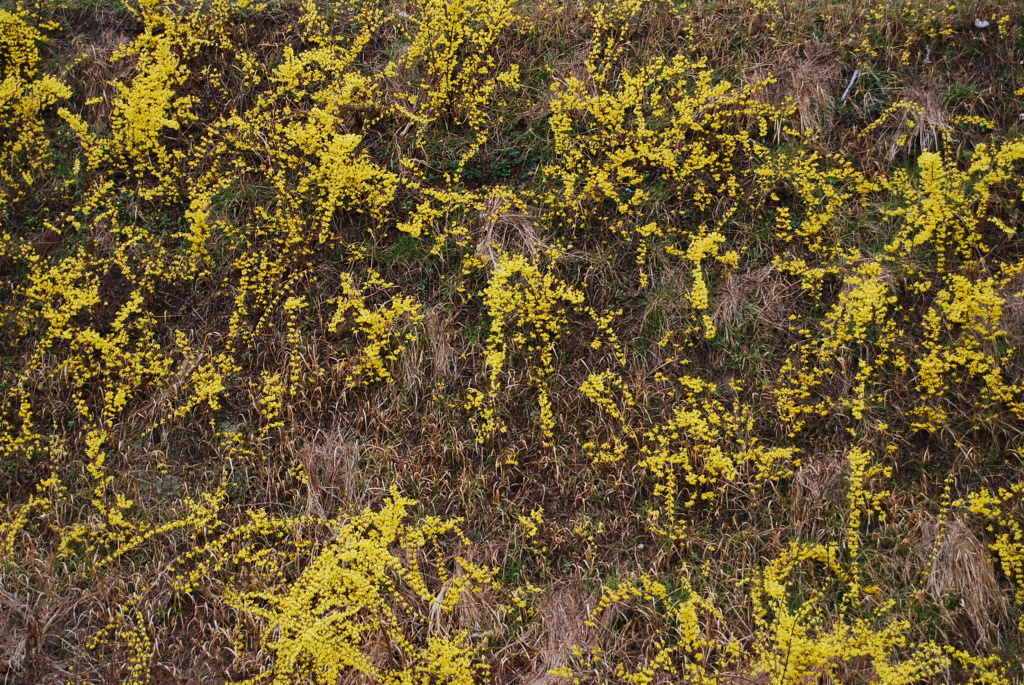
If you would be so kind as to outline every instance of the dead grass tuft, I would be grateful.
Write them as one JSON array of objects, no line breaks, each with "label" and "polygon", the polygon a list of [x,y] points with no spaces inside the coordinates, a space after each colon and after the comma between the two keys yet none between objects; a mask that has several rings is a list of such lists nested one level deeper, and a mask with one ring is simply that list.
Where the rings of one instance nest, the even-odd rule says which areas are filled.
[{"label": "dead grass tuft", "polygon": [[1015,276],[1000,294],[1004,299],[1001,321],[1001,330],[1005,331],[1007,345],[1018,346],[1024,344],[1024,275]]},{"label": "dead grass tuft", "polygon": [[301,460],[308,480],[307,491],[307,510],[310,515],[331,517],[342,507],[356,505],[359,501],[359,467],[362,451],[360,443],[351,435],[340,430],[321,432],[301,450]]},{"label": "dead grass tuft", "polygon": [[70,75],[74,80],[82,101],[95,101],[97,106],[84,108],[83,112],[91,126],[100,126],[109,120],[114,98],[117,94],[116,83],[126,81],[134,70],[135,60],[125,58],[115,62],[110,59],[114,52],[123,47],[133,40],[134,35],[122,27],[114,25],[105,25],[99,30],[97,35],[88,41],[76,36],[72,43],[72,47],[80,58],[80,62]]},{"label": "dead grass tuft", "polygon": [[834,119],[835,107],[843,88],[840,60],[834,49],[826,44],[814,40],[784,51],[777,62],[771,66],[771,73],[778,80],[775,89],[780,99],[790,99],[797,109],[800,130],[810,130],[823,131],[831,125]]},{"label": "dead grass tuft", "polygon": [[480,214],[478,220],[479,229],[476,250],[478,256],[488,259],[492,265],[496,264],[501,253],[516,253],[527,254],[535,261],[539,251],[545,247],[538,228],[527,214],[509,209],[509,200],[499,196],[492,196],[486,199],[484,210]]},{"label": "dead grass tuft", "polygon": [[[543,629],[544,638],[539,645],[536,670],[522,681],[528,685],[560,685],[571,681],[559,676],[551,675],[548,671],[565,665],[574,646],[584,647],[593,644],[599,634],[601,626],[586,626],[596,600],[586,592],[578,582],[569,581],[553,586],[542,601],[539,610],[539,616]],[[610,620],[612,612],[606,612],[599,620]]]},{"label": "dead grass tuft", "polygon": [[66,637],[70,638],[68,618],[82,619],[74,614],[79,603],[75,599],[46,592],[40,592],[33,601],[0,587],[0,683],[46,683],[67,682],[66,678],[71,675],[58,655],[71,643]]},{"label": "dead grass tuft", "polygon": [[[986,647],[999,638],[1000,628],[1008,623],[1008,602],[999,585],[987,548],[963,522],[955,518],[948,520],[943,528],[935,518],[923,526],[922,547],[925,554],[931,557],[926,568],[925,590],[938,605],[945,607],[945,620],[956,629],[958,614],[965,615],[973,628],[975,641],[981,647]],[[970,639],[970,635],[959,635],[963,639]]]},{"label": "dead grass tuft", "polygon": [[735,326],[747,316],[753,316],[757,327],[766,327],[770,330],[783,331],[788,330],[790,314],[798,310],[800,286],[787,283],[773,264],[748,271],[727,275],[718,289],[711,308],[711,316],[715,327],[728,343],[734,343]]},{"label": "dead grass tuft", "polygon": [[[902,99],[918,106],[913,109],[904,110],[897,118],[900,128],[905,128],[908,122],[913,121],[912,133],[909,137],[907,145],[921,151],[938,149],[943,143],[944,135],[950,128],[945,100],[940,93],[938,87],[931,84],[917,83],[904,89]],[[889,150],[889,158],[894,159],[898,151],[893,146]]]},{"label": "dead grass tuft", "polygon": [[838,451],[821,457],[811,458],[798,469],[793,481],[791,514],[793,525],[801,535],[816,535],[826,527],[826,515],[828,505],[841,502],[844,495],[845,477],[847,461],[842,453]]}]

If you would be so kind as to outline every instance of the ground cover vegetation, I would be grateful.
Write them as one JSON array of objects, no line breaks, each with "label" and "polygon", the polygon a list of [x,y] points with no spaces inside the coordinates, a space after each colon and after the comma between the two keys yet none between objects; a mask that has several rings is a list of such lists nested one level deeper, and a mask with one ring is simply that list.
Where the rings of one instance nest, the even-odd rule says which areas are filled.
[{"label": "ground cover vegetation", "polygon": [[469,683],[1006,684],[1024,679],[1024,245],[1024,7],[1018,2],[712,0],[2,0],[0,10],[0,675],[2,683]]}]

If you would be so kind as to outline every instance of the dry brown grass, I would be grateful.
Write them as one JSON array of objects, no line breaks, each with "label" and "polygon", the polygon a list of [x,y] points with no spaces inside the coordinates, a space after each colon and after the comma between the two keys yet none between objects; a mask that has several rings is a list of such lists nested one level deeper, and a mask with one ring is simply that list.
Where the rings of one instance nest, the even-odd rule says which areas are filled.
[{"label": "dry brown grass", "polygon": [[[981,648],[987,648],[994,642],[1000,642],[1002,636],[1009,627],[1008,600],[999,583],[988,548],[964,522],[955,517],[941,523],[934,518],[923,524],[920,549],[926,550],[925,590],[943,609],[945,622],[963,639],[974,642]],[[967,619],[965,626],[962,617]]]},{"label": "dry brown grass", "polygon": [[735,341],[734,326],[747,316],[752,316],[756,331],[769,335],[788,331],[790,325],[789,316],[799,310],[802,292],[798,283],[789,283],[773,264],[750,270],[727,274],[716,292],[711,308],[712,321],[721,335],[731,344]]},{"label": "dry brown grass", "polygon": [[1000,294],[1004,299],[1002,311],[1001,327],[1006,333],[1006,343],[1016,346],[1024,344],[1024,276],[1018,274]]},{"label": "dry brown grass", "polygon": [[510,210],[508,200],[499,196],[491,196],[485,202],[485,209],[479,214],[476,244],[476,252],[478,256],[486,258],[492,265],[496,264],[501,253],[527,254],[534,260],[545,247],[539,229],[526,213]]},{"label": "dry brown grass", "polygon": [[781,105],[788,101],[796,107],[799,127],[804,131],[815,131],[819,134],[829,130],[833,124],[836,106],[845,84],[839,56],[833,47],[816,39],[781,51],[769,61],[750,70],[749,82],[756,83],[771,77],[775,82],[759,93],[758,98],[775,105]]},{"label": "dry brown grass", "polygon": [[80,656],[82,632],[78,627],[84,617],[80,609],[84,593],[70,591],[54,586],[45,589],[37,588],[18,593],[5,589],[0,584],[0,683],[57,683],[72,675],[69,669],[69,656]]},{"label": "dry brown grass", "polygon": [[799,534],[813,538],[820,537],[829,529],[827,518],[829,507],[835,507],[841,503],[845,494],[848,465],[843,453],[834,452],[823,456],[814,456],[806,460],[797,471],[792,483],[791,500],[791,512],[792,522]]},{"label": "dry brown grass", "polygon": [[320,432],[302,451],[302,461],[308,481],[307,494],[307,511],[311,516],[331,517],[343,506],[356,506],[360,499],[359,464],[362,452],[359,441],[353,436],[340,430],[335,430],[328,433]]},{"label": "dry brown grass", "polygon": [[586,648],[594,645],[602,630],[607,630],[608,617],[602,619],[600,624],[588,625],[596,599],[584,591],[579,580],[575,579],[556,584],[549,588],[539,604],[538,617],[541,627],[541,635],[538,643],[534,669],[529,674],[524,673],[521,682],[525,685],[563,685],[572,681],[560,676],[553,675],[547,672],[565,665],[574,647]]},{"label": "dry brown grass", "polygon": [[[598,359],[582,333],[567,341],[552,381],[560,423],[555,447],[542,449],[524,373],[512,368],[507,383],[511,432],[481,447],[468,426],[463,392],[485,384],[481,339],[487,320],[478,312],[474,288],[457,298],[421,264],[385,263],[374,265],[424,301],[424,319],[394,367],[395,384],[374,388],[347,383],[351,351],[315,328],[332,314],[326,306],[310,315],[300,348],[299,390],[283,409],[288,429],[257,444],[251,469],[230,474],[242,483],[226,519],[251,506],[329,517],[379,503],[393,485],[421,500],[422,513],[466,517],[470,561],[516,570],[508,586],[527,580],[545,588],[525,625],[506,623],[501,592],[466,594],[451,616],[442,616],[434,604],[428,631],[466,627],[475,639],[488,638],[494,682],[561,685],[547,670],[564,665],[574,645],[607,647],[613,659],[636,664],[657,639],[658,617],[650,606],[634,610],[622,635],[612,631],[613,610],[588,627],[595,580],[640,570],[671,574],[695,560],[711,569],[706,591],[718,597],[727,617],[709,630],[748,641],[756,630],[736,581],[737,569],[756,569],[786,545],[786,537],[833,542],[845,499],[847,434],[815,433],[803,444],[802,462],[792,479],[752,494],[746,483],[727,491],[683,545],[651,540],[646,513],[651,484],[636,464],[636,444],[621,464],[592,465],[582,454],[588,436],[609,436],[620,427],[571,394]],[[916,151],[941,147],[952,114],[1000,114],[1012,106],[999,90],[1012,80],[997,64],[1020,31],[1003,40],[960,32],[957,45],[928,44],[904,67],[897,52],[867,59],[846,41],[872,3],[864,0],[836,5],[818,22],[819,6],[783,3],[778,32],[746,1],[698,0],[683,19],[665,2],[647,6],[628,47],[627,64],[682,48],[707,57],[717,71],[745,82],[776,76],[764,98],[796,105],[796,127],[821,132],[813,144],[844,154],[862,168],[886,168]],[[493,194],[467,223],[477,255],[493,265],[504,251],[541,259],[552,244],[571,239],[577,247],[557,267],[582,274],[598,307],[625,309],[617,324],[629,357],[621,373],[637,396],[634,426],[654,426],[669,401],[652,379],[660,371],[694,374],[718,383],[725,401],[744,400],[771,420],[773,368],[745,377],[733,364],[753,338],[783,356],[793,336],[791,314],[818,317],[800,284],[763,259],[714,281],[710,314],[719,338],[693,343],[690,367],[673,366],[677,353],[650,343],[688,319],[689,265],[655,254],[648,259],[652,288],[637,290],[633,256],[598,235],[561,236],[529,207]],[[164,549],[92,578],[86,570],[58,578],[54,559],[37,558],[29,577],[0,592],[0,682],[117,681],[125,655],[85,651],[82,643],[177,549],[175,540],[161,540]],[[134,498],[155,522],[177,515],[182,498],[204,492],[224,462],[209,412],[170,422],[148,437],[133,434],[134,424],[156,424],[193,369],[210,359],[197,355],[161,390],[143,398],[113,429],[117,472],[111,489]],[[934,552],[921,604],[944,606],[945,626],[966,644],[1011,646],[1007,583],[996,573],[979,529],[956,518],[943,531],[933,522],[921,527],[919,549]],[[255,648],[235,654],[238,634],[256,635],[260,627],[199,592],[167,620],[170,592],[159,588],[142,605],[152,624],[156,683],[222,682],[253,675],[269,658]],[[503,39],[499,62],[524,64],[524,82],[493,142],[508,145],[525,125],[545,130],[553,84],[574,77],[599,94],[585,66],[590,26],[586,3],[521,2],[527,21]],[[131,74],[132,60],[109,63],[109,55],[138,28],[116,22],[121,13],[96,11],[95,21],[69,22],[53,48],[63,65],[84,54],[68,75],[78,101],[101,96],[106,105],[86,110],[93,125],[105,122],[117,81]],[[224,303],[195,293],[211,284],[186,284],[163,304],[177,327],[188,331],[197,349],[213,348],[221,334]],[[935,508],[937,482],[917,449],[899,452],[902,531],[912,505]],[[432,159],[405,121],[400,129],[367,133],[368,149],[392,165],[403,154],[442,169],[448,158]],[[256,342],[242,374],[285,368],[286,330],[279,320]],[[297,11],[290,5],[249,37],[269,62],[277,58]],[[516,515],[545,506],[544,554],[526,552],[513,534]],[[1003,315],[1008,344],[1024,344],[1024,280],[1007,289]],[[372,73],[409,46],[390,44],[411,21],[389,23],[363,66]],[[31,243],[43,260],[72,248],[57,231],[33,229]],[[951,444],[963,436],[880,436],[864,430],[881,454],[890,438],[905,448],[915,440]],[[592,550],[572,530],[583,513],[608,525]],[[222,422],[248,429],[259,421],[240,400],[215,416]],[[887,106],[902,98],[917,108],[897,111],[867,141],[856,137]],[[246,226],[251,208],[241,192],[217,217]],[[93,226],[87,250],[101,256],[117,246],[111,230]],[[730,685],[768,685],[767,675],[739,666],[723,679]],[[870,682],[877,674],[861,661],[838,673],[835,683]],[[316,253],[318,284],[337,282],[336,254]],[[35,482],[25,475],[8,479],[7,501],[22,501]],[[957,12],[1018,12],[1020,3],[983,2]],[[989,70],[973,73],[968,51],[987,41]],[[665,208],[671,198],[650,211],[658,221],[680,221],[690,207]],[[770,422],[757,438],[782,444],[788,428]],[[883,578],[909,574],[896,557],[879,561]],[[394,647],[377,635],[366,648],[381,663]],[[157,209],[126,201],[125,212],[143,224]],[[865,70],[845,104],[837,102],[855,66]],[[363,224],[338,228],[341,240],[366,240]],[[69,526],[81,512],[62,502],[52,514]],[[458,134],[442,121],[429,134],[445,145]],[[166,487],[149,461],[169,462],[172,472]],[[903,38],[897,17],[879,28],[894,41]],[[71,415],[66,398],[53,396],[53,416]],[[747,381],[745,395],[725,388],[732,378]],[[308,484],[288,475],[295,462],[302,464]],[[948,96],[951,85],[969,92],[958,105]],[[978,458],[949,468],[985,471]],[[442,258],[424,257],[431,269],[449,268]],[[849,389],[840,378],[832,395],[843,397]],[[520,191],[516,177],[494,182]],[[827,286],[851,273],[846,263]],[[371,237],[386,249],[391,234]],[[408,13],[413,3],[399,2],[392,8]],[[228,109],[249,96],[240,89]],[[211,282],[232,278],[222,269]],[[85,676],[67,674],[71,662]],[[369,682],[355,674],[343,682]]]}]

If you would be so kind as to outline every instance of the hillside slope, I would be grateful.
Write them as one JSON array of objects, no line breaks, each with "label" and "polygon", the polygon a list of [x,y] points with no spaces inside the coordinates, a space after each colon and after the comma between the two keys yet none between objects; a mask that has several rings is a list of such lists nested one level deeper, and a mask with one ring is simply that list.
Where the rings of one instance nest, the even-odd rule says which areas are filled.
[{"label": "hillside slope", "polygon": [[703,0],[67,0],[1,1],[0,25],[0,681],[7,683],[680,683],[795,685],[806,683],[1012,683],[1024,678],[1024,244],[1024,7],[1018,2]]}]

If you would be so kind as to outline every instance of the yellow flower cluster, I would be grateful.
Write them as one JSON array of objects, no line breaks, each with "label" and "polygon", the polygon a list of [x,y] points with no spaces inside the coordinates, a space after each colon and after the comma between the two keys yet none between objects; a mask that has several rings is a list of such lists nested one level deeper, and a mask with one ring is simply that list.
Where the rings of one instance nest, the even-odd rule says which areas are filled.
[{"label": "yellow flower cluster", "polygon": [[592,441],[586,443],[582,446],[596,463],[604,463],[618,461],[624,457],[629,446],[628,438],[633,436],[629,421],[629,413],[631,408],[636,406],[636,399],[626,383],[618,374],[612,371],[607,371],[595,374],[590,374],[579,387],[580,392],[599,408],[601,412],[613,421],[610,439],[599,443]]},{"label": "yellow flower cluster", "polygon": [[566,327],[572,305],[580,305],[584,300],[583,293],[562,281],[550,269],[544,270],[522,254],[502,254],[497,263],[482,294],[490,321],[485,354],[488,382],[487,391],[472,389],[466,406],[480,417],[476,440],[482,443],[497,432],[505,432],[496,405],[503,387],[503,377],[507,372],[513,355],[524,358],[516,367],[524,370],[527,382],[537,391],[540,429],[546,438],[552,438],[555,420],[546,382],[554,367],[556,350]]},{"label": "yellow flower cluster", "polygon": [[[706,288],[696,264],[707,255],[735,264],[735,255],[718,255],[717,245],[725,239],[715,228],[727,223],[743,193],[741,183],[753,159],[763,148],[755,138],[767,135],[769,122],[783,117],[787,111],[759,102],[755,96],[764,83],[738,88],[726,81],[716,81],[706,63],[680,54],[670,60],[659,58],[634,71],[618,68],[630,21],[640,10],[643,2],[626,1],[594,4],[592,10],[596,33],[586,62],[587,80],[572,76],[552,86],[551,125],[557,161],[544,169],[551,188],[544,199],[552,220],[582,234],[597,225],[628,241],[636,251],[638,265],[644,266],[651,246],[659,243],[690,242],[688,250],[673,252],[694,262],[695,285],[691,297],[697,310],[706,309]],[[725,202],[731,207],[715,218],[714,223],[685,232],[672,222],[650,222],[644,218],[654,192],[669,194],[674,202],[685,202],[702,212]],[[641,285],[647,287],[650,276],[641,268]],[[704,324],[710,338],[714,333]]]},{"label": "yellow flower cluster", "polygon": [[38,76],[39,46],[45,39],[43,33],[35,26],[39,21],[26,11],[13,12],[0,8],[0,141],[0,208],[22,197],[37,180],[53,168],[50,138],[43,125],[43,114],[55,104],[71,96],[71,90],[54,75]]},{"label": "yellow flower cluster", "polygon": [[329,331],[334,332],[344,325],[365,338],[366,343],[361,350],[362,357],[355,362],[353,368],[348,374],[350,379],[361,378],[365,382],[377,380],[387,381],[392,377],[387,364],[396,360],[407,344],[414,339],[412,333],[402,333],[400,322],[405,321],[407,326],[422,321],[421,306],[411,297],[399,295],[394,297],[389,304],[375,308],[368,304],[365,290],[372,287],[383,289],[393,287],[372,270],[363,288],[358,288],[350,274],[342,274],[342,295],[338,300],[337,308],[327,327]]},{"label": "yellow flower cluster", "polygon": [[[953,506],[963,507],[983,520],[988,531],[994,535],[994,541],[988,546],[998,560],[1000,568],[1014,586],[1016,603],[1020,606],[1024,606],[1024,509],[1021,505],[1024,492],[1024,483],[1016,483],[1008,487],[991,490],[986,488],[970,493],[967,499],[953,502]],[[1017,625],[1024,632],[1024,616]]]},{"label": "yellow flower cluster", "polygon": [[728,408],[715,397],[717,386],[690,375],[678,378],[678,386],[668,390],[675,403],[668,419],[651,427],[643,434],[639,464],[655,478],[654,494],[659,504],[650,511],[651,526],[671,539],[681,540],[685,537],[691,508],[713,503],[725,486],[746,474],[755,485],[786,477],[799,462],[796,448],[761,445],[755,434],[755,419],[746,407],[735,406]]},{"label": "yellow flower cluster", "polygon": [[[1011,683],[998,658],[976,657],[956,648],[930,641],[912,642],[906,637],[911,628],[910,622],[891,618],[895,600],[876,600],[879,588],[861,586],[860,520],[863,515],[876,510],[884,491],[872,491],[869,481],[887,470],[871,463],[870,454],[854,448],[848,456],[851,472],[847,497],[849,522],[845,552],[837,545],[792,543],[764,565],[746,586],[755,626],[752,640],[732,638],[715,629],[722,616],[711,597],[702,597],[690,580],[699,570],[684,566],[674,571],[667,583],[643,574],[639,579],[607,585],[591,616],[591,626],[604,613],[642,602],[658,619],[658,631],[648,657],[639,665],[614,664],[615,681],[637,685],[651,685],[666,676],[717,684],[731,682],[738,674],[745,679],[763,678],[773,685],[798,685],[820,677],[838,678],[840,670],[868,662],[873,670],[870,682],[882,685],[910,685],[956,669],[968,675],[972,682]],[[605,658],[600,649],[576,647],[574,665],[551,671],[581,684],[583,672],[600,670]],[[1001,503],[1018,494],[1002,493],[974,498],[976,511],[993,514]]]},{"label": "yellow flower cluster", "polygon": [[[867,58],[877,57],[880,50],[888,50],[906,55],[921,49],[922,45],[934,44],[938,41],[951,38],[956,32],[961,9],[965,5],[955,2],[928,2],[924,0],[911,0],[896,5],[880,1],[868,8],[863,17],[863,24],[860,31],[851,36],[851,43],[859,46],[857,51]],[[894,31],[893,26],[899,27]]]},{"label": "yellow flower cluster", "polygon": [[486,127],[493,114],[497,89],[504,87],[515,88],[518,84],[518,64],[501,70],[494,49],[498,38],[518,19],[512,10],[515,0],[499,0],[492,2],[480,0],[423,0],[418,6],[418,15],[409,18],[418,28],[405,54],[385,70],[386,77],[404,76],[413,87],[410,95],[403,94],[395,109],[421,130],[449,112],[472,129],[476,136],[475,145],[461,159],[457,173],[461,173],[464,164],[487,139]]},{"label": "yellow flower cluster", "polygon": [[[778,409],[781,416],[794,422],[794,433],[805,425],[801,415],[816,414],[825,417],[836,409],[848,410],[855,419],[862,419],[865,412],[879,398],[869,392],[871,380],[886,363],[905,368],[907,362],[904,357],[891,347],[897,332],[896,324],[891,315],[898,299],[887,282],[882,264],[873,261],[861,265],[844,280],[844,290],[821,323],[817,332],[803,331],[812,339],[798,347],[800,357],[787,359],[782,368],[788,382],[777,390]],[[854,359],[852,350],[865,350],[858,355],[852,379],[851,397],[843,397],[824,391],[815,402],[815,391],[837,374],[848,374]]]},{"label": "yellow flower cluster", "polygon": [[997,405],[1008,407],[1017,417],[1024,417],[1024,405],[1021,401],[1022,387],[1007,380],[1003,372],[1004,363],[1013,357],[1015,350],[998,350],[998,341],[1006,335],[1002,325],[1004,299],[998,291],[1005,288],[1009,278],[976,280],[955,273],[947,279],[948,287],[937,293],[932,308],[925,314],[923,326],[926,337],[921,346],[923,355],[916,362],[918,366],[918,389],[923,403],[915,409],[919,419],[916,425],[929,430],[941,425],[948,419],[948,411],[942,406],[951,402],[954,388],[975,379],[982,383],[975,407],[985,412]]},{"label": "yellow flower cluster", "polygon": [[[878,390],[896,379],[911,376],[917,398],[912,429],[936,430],[947,421],[958,393],[978,382],[980,393],[969,421],[976,422],[1005,408],[1019,416],[1020,389],[1003,371],[1017,352],[999,341],[1005,337],[1003,305],[1021,265],[1011,262],[986,263],[983,256],[990,250],[983,236],[982,226],[996,226],[1009,236],[1015,231],[990,210],[994,194],[1019,191],[1019,183],[1009,171],[1022,158],[1018,143],[1010,142],[994,148],[979,146],[966,172],[938,153],[926,152],[919,157],[920,179],[913,179],[899,170],[881,183],[869,183],[850,174],[854,194],[864,197],[883,192],[898,202],[881,212],[895,223],[892,233],[880,252],[867,258],[860,250],[840,247],[840,236],[824,234],[825,222],[809,233],[799,230],[791,235],[803,238],[803,247],[813,260],[793,255],[777,260],[780,267],[804,279],[803,286],[815,299],[822,299],[821,289],[827,278],[843,277],[839,296],[817,328],[800,330],[807,340],[795,345],[782,370],[790,380],[777,391],[779,411],[800,431],[805,422],[801,415],[829,416],[835,410],[847,411],[856,420],[864,419],[872,408],[886,404]],[[906,301],[931,293],[929,307],[907,308]],[[820,175],[803,176],[819,186],[827,183]],[[837,379],[844,378],[845,393],[835,392]],[[831,222],[835,213],[826,210],[822,217]]]},{"label": "yellow flower cluster", "polygon": [[[494,586],[494,571],[457,557],[451,570],[439,559],[424,567],[419,555],[447,533],[461,536],[457,521],[428,518],[417,524],[408,523],[408,508],[416,503],[394,493],[378,512],[366,511],[339,523],[335,534],[294,580],[253,592],[228,592],[224,599],[232,606],[265,621],[261,644],[274,658],[272,669],[247,682],[293,683],[298,680],[332,685],[347,674],[360,673],[382,684],[397,685],[415,682],[443,682],[455,685],[472,685],[487,671],[480,659],[480,645],[473,645],[466,631],[442,629],[441,618],[453,611],[463,594]],[[376,633],[387,637],[396,652],[383,660],[368,649],[367,639]],[[430,623],[434,629],[424,643],[416,644],[407,622]],[[232,554],[238,562],[254,561],[257,553],[249,545]],[[439,583],[432,587],[430,579],[435,573]]]}]

